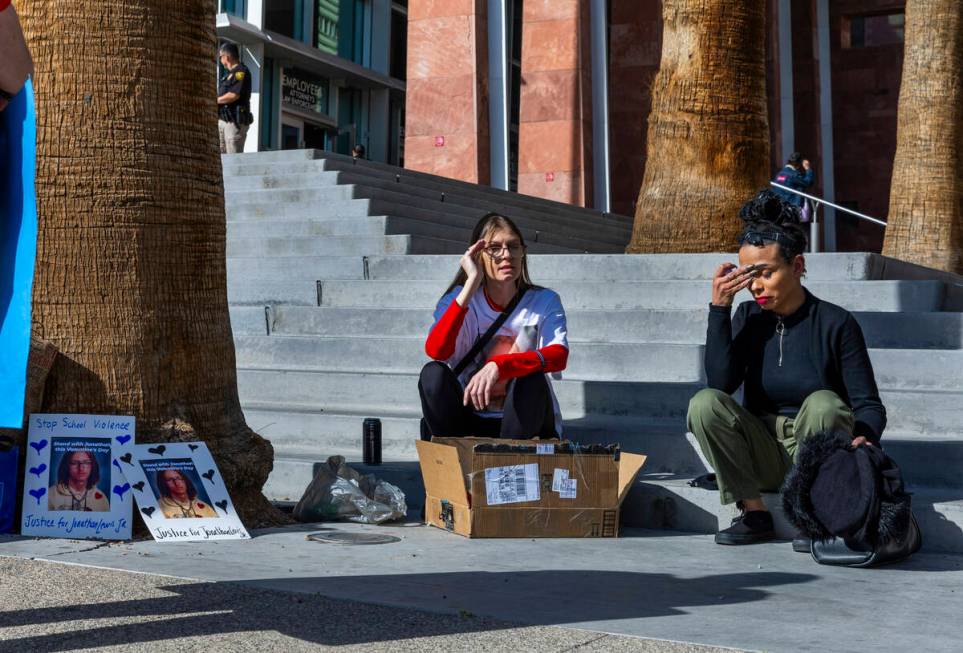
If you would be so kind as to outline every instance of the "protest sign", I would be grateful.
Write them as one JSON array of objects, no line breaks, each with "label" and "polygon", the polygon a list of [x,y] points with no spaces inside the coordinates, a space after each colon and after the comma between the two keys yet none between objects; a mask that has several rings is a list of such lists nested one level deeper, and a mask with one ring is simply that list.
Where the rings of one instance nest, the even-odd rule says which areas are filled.
[{"label": "protest sign", "polygon": [[142,444],[134,448],[134,466],[129,475],[139,511],[156,541],[183,541],[237,539],[248,539],[249,535],[238,517],[221,476],[206,445],[202,442],[184,443]]},{"label": "protest sign", "polygon": [[25,535],[81,539],[130,540],[133,502],[131,488],[126,472],[133,469],[135,421],[133,417],[59,414],[33,414],[29,421],[21,532]]}]

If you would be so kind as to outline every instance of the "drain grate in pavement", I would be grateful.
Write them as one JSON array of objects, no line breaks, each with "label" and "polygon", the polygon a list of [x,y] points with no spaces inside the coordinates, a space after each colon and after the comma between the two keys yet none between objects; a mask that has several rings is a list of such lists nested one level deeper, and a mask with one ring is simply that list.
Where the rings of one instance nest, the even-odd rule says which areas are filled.
[{"label": "drain grate in pavement", "polygon": [[393,543],[401,541],[401,538],[394,536],[385,534],[365,533],[359,533],[336,531],[326,531],[307,535],[307,539],[323,543],[345,545],[367,545]]}]

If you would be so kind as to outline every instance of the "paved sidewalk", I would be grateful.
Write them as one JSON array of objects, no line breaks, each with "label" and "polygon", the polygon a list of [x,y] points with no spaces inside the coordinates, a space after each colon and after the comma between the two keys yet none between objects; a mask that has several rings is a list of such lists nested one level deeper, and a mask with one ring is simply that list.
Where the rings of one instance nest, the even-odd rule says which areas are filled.
[{"label": "paved sidewalk", "polygon": [[722,649],[648,640],[554,627],[530,627],[464,614],[448,615],[329,599],[320,596],[251,588],[231,583],[211,583],[49,562],[0,558],[0,651],[32,652],[78,650],[144,652],[237,651],[243,652],[336,650],[341,651],[520,651],[555,652],[575,650],[588,652],[623,651],[630,653],[717,653]]},{"label": "paved sidewalk", "polygon": [[[378,527],[340,523],[262,531],[252,541],[159,544],[152,541],[109,545],[61,540],[0,539],[0,554],[197,579],[178,582],[170,603],[200,609],[209,595],[217,598],[217,615],[184,617],[185,623],[157,627],[173,636],[187,635],[195,625],[208,637],[227,636],[248,620],[254,631],[270,627],[272,606],[282,603],[277,634],[316,644],[371,646],[398,638],[415,647],[455,649],[459,646],[513,650],[561,650],[589,641],[599,633],[764,651],[958,651],[962,649],[963,567],[962,557],[920,554],[904,564],[868,571],[817,566],[807,555],[793,553],[788,542],[744,547],[718,547],[708,536],[627,530],[620,539],[518,540],[472,540],[418,525]],[[398,543],[372,546],[342,546],[306,541],[306,534],[322,529],[391,533],[403,539]],[[323,597],[436,614],[377,618],[370,626],[355,615],[376,609],[369,606],[314,607],[302,613],[292,607],[298,596],[311,603]],[[87,592],[63,582],[73,593],[56,605],[85,605]],[[161,582],[152,577],[129,585],[163,592]],[[3,595],[24,595],[4,572]],[[151,641],[148,626],[137,626],[130,641]],[[140,599],[132,599],[119,615],[142,614]],[[412,637],[451,637],[443,646]],[[148,616],[158,614],[157,600],[142,605]],[[312,628],[330,628],[329,635],[304,635]],[[513,630],[519,622],[529,625],[558,628]],[[592,645],[605,647],[614,642],[603,638]],[[282,592],[258,599],[263,591]],[[241,583],[244,591],[222,581]]]}]

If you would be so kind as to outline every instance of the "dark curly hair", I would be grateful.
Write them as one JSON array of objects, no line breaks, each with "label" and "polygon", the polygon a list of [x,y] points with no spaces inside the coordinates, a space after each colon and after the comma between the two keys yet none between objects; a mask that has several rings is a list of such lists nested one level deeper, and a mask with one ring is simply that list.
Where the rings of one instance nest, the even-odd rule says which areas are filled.
[{"label": "dark curly hair", "polygon": [[758,193],[741,207],[739,217],[746,223],[738,239],[739,246],[748,245],[763,247],[774,243],[779,245],[781,257],[790,264],[796,256],[804,253],[807,242],[806,234],[799,223],[801,215],[799,208],[787,202],[775,192],[767,189]]}]

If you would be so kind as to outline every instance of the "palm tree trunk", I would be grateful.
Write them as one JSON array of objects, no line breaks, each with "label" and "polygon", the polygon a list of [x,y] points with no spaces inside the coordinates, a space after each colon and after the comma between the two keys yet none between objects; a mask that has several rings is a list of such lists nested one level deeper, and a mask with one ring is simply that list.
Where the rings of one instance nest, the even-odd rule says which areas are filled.
[{"label": "palm tree trunk", "polygon": [[768,181],[769,149],[765,69],[766,1],[733,2],[729,0],[663,0],[663,40],[661,68],[654,82],[647,142],[647,162],[635,214],[633,236],[626,252],[707,252],[733,249],[740,225],[736,214],[741,205]]},{"label": "palm tree trunk", "polygon": [[906,12],[904,60],[898,112],[897,144],[890,195],[889,214],[883,249],[884,254],[930,267],[963,274],[963,4],[958,0],[907,0]]},{"label": "palm tree trunk", "polygon": [[43,406],[47,412],[134,414],[139,442],[205,440],[213,453],[242,518],[252,526],[278,517],[260,492],[273,464],[273,447],[246,425],[239,403],[226,286],[224,193],[216,124],[214,0],[32,0],[18,5],[36,65],[38,245],[33,314],[35,334],[54,343],[61,352],[48,381]]}]

